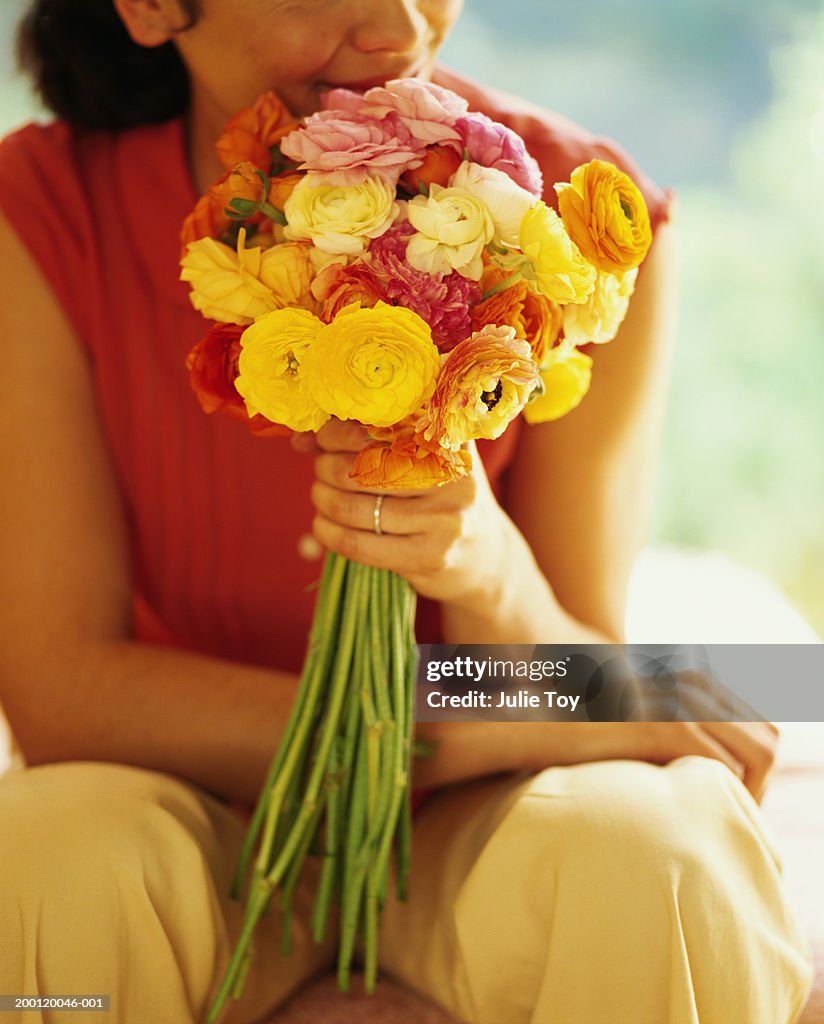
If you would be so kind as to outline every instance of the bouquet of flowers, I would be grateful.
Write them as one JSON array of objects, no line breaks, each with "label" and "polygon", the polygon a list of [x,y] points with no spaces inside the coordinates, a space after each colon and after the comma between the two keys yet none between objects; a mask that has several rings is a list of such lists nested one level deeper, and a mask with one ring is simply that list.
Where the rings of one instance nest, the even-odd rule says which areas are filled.
[{"label": "bouquet of flowers", "polygon": [[[593,359],[581,347],[611,341],[626,313],[638,270],[652,239],[644,199],[629,177],[610,164],[594,159],[557,186],[559,214],[542,200],[541,170],[516,133],[469,108],[460,96],[423,80],[400,79],[362,93],[336,88],[327,95],[324,109],[297,125],[273,93],[233,117],[216,147],[226,172],[199,201],[183,227],[182,279],[190,284],[193,306],[215,322],[187,358],[192,384],[204,410],[242,419],[258,435],[317,430],[332,417],[366,424],[371,440],[356,457],[352,477],[367,490],[428,489],[471,472],[470,440],[497,438],[521,411],[529,424],[556,419],[578,405],[589,387]],[[403,578],[329,554],[325,563],[300,689],[249,829],[233,892],[237,896],[250,873],[244,927],[208,1021],[215,1021],[227,996],[239,994],[250,961],[254,927],[277,892],[286,919],[306,855],[319,851],[323,858],[313,920],[313,935],[321,941],[332,899],[341,907],[338,985],[346,990],[356,939],[364,938],[366,989],[376,984],[378,917],[386,896],[394,846],[398,894],[405,899],[411,833],[409,801],[415,667],[414,594]]]}]

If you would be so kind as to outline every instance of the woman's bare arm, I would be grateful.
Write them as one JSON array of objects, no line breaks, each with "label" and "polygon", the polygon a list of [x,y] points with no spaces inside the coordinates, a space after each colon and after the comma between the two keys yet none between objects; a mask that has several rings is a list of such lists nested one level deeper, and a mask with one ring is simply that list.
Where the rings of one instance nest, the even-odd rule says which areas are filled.
[{"label": "woman's bare arm", "polygon": [[592,388],[579,407],[557,422],[523,427],[513,465],[508,472],[506,506],[511,522],[500,531],[509,570],[491,579],[487,602],[444,606],[444,633],[449,642],[488,642],[581,643],[614,642],[622,639],[627,578],[646,531],[655,462],[659,446],[673,344],[675,260],[673,230],[666,225],[659,228],[618,338],[595,349]]},{"label": "woman's bare arm", "polygon": [[131,586],[128,545],[123,509],[97,412],[90,367],[59,305],[22,244],[7,224],[0,220],[0,276],[6,293],[0,308],[0,334],[7,387],[0,408],[0,644],[0,699],[22,751],[30,764],[79,759],[125,762],[180,775],[223,797],[250,802],[255,799],[295,693],[296,679],[291,675],[135,643],[131,638]]}]

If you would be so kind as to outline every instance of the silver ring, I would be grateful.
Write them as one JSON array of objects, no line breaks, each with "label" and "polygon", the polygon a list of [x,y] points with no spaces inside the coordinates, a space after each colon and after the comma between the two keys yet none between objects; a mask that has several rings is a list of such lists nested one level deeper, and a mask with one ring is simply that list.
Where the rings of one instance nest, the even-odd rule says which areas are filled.
[{"label": "silver ring", "polygon": [[374,531],[376,535],[382,535],[383,531],[381,527],[381,516],[382,506],[384,498],[384,494],[379,494],[376,498],[373,514]]}]

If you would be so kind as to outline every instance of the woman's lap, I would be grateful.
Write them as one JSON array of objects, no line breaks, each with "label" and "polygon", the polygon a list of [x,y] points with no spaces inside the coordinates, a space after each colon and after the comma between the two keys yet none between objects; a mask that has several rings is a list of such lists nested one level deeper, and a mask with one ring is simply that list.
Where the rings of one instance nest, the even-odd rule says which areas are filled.
[{"label": "woman's lap", "polygon": [[[242,922],[242,906],[228,895],[247,826],[236,813],[201,790],[171,776],[122,765],[80,762],[41,766],[9,773],[0,780],[0,870],[6,892],[0,911],[0,933],[9,943],[9,954],[0,957],[0,991],[33,994],[110,993],[113,1019],[120,1024],[146,1024],[150,1021],[199,1022],[218,985]],[[271,912],[262,919],[255,937],[257,952],[243,997],[224,1018],[230,1024],[247,1024],[290,995],[310,976],[334,962],[334,934],[320,947],[312,942],[307,923],[311,905],[311,879],[298,888],[290,958],[281,957],[279,916]],[[24,1024],[59,1019],[49,1013],[26,1016]],[[84,1024],[82,1012],[72,1012],[72,1024]],[[101,1014],[88,1015],[91,1024],[99,1024]]]},{"label": "woman's lap", "polygon": [[802,1008],[810,985],[809,951],[783,896],[777,859],[751,795],[723,765],[701,758],[683,758],[664,768],[629,760],[552,768],[533,776],[497,778],[445,790],[423,809],[417,821],[409,904],[388,903],[382,927],[382,960],[388,973],[435,999],[458,1016],[477,1024],[725,1024],[737,1019],[752,1024],[789,1024]]},{"label": "woman's lap", "polygon": [[[633,761],[549,769],[532,777],[498,777],[450,788],[434,796],[416,818],[409,904],[387,903],[380,937],[382,969],[474,1024],[710,1024],[738,1019],[758,1024],[789,1024],[804,1000],[809,975],[804,943],[783,900],[778,864],[750,796],[723,765],[688,757],[663,769]],[[195,1021],[214,992],[240,927],[242,907],[227,896],[245,832],[244,822],[220,802],[176,778],[120,765],[76,763],[29,769],[0,778],[0,868],[8,896],[0,932],[19,954],[1,958],[0,992],[110,992],[118,1024],[142,1024],[150,1020]],[[254,1020],[335,959],[335,930],[316,948],[308,932],[312,876],[298,891],[290,958],[282,959],[277,914],[266,915],[256,934],[257,953],[243,999],[225,1019],[238,1024]]]}]

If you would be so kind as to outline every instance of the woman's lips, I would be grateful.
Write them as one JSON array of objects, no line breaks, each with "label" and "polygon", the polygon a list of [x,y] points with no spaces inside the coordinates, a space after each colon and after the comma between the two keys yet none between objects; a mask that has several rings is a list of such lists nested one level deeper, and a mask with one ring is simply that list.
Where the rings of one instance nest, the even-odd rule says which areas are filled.
[{"label": "woman's lips", "polygon": [[395,79],[414,77],[420,73],[421,67],[410,70],[397,71],[363,80],[332,83],[327,82],[321,83],[321,87],[328,90],[340,88],[360,92],[365,92],[372,88],[385,86],[387,82]]}]

